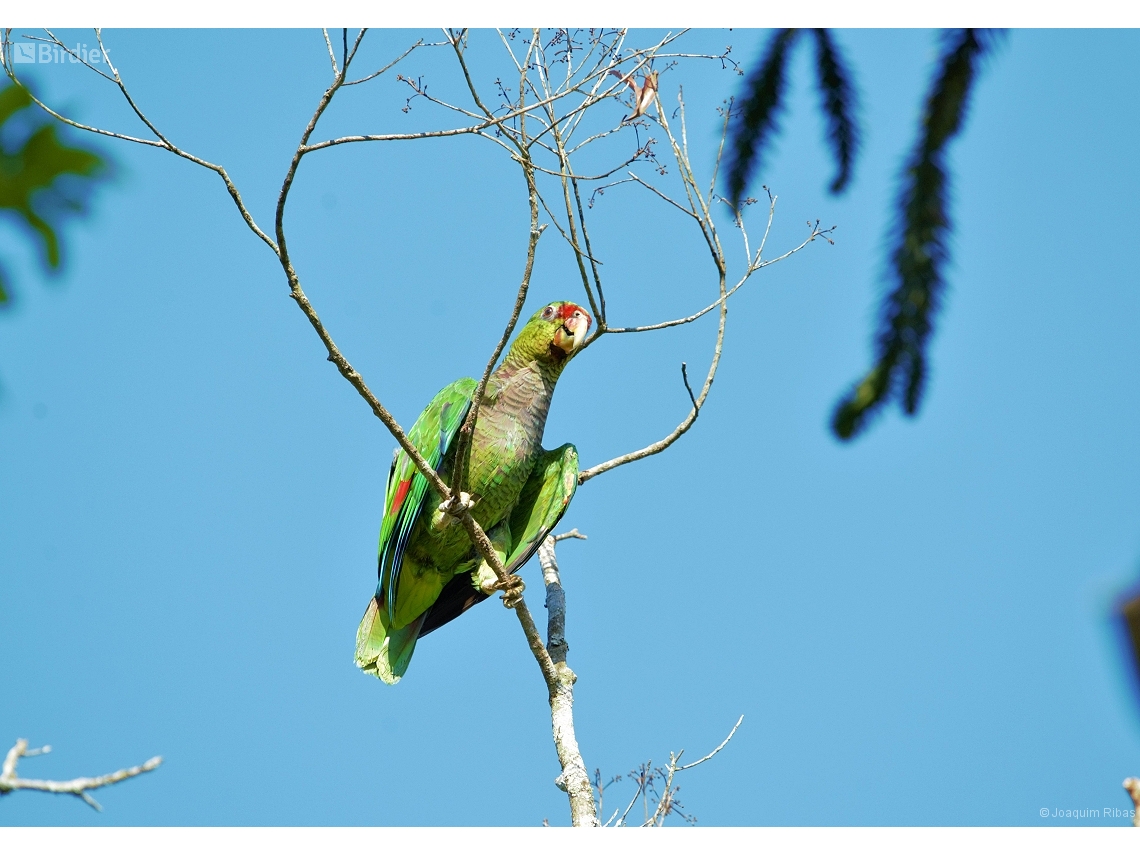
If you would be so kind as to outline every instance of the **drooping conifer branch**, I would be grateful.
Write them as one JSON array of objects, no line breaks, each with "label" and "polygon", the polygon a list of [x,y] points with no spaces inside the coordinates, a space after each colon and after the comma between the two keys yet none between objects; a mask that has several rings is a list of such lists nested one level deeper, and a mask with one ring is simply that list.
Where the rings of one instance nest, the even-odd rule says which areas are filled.
[{"label": "drooping conifer branch", "polygon": [[969,97],[984,57],[997,44],[994,31],[967,29],[946,32],[939,69],[926,100],[920,134],[901,179],[889,273],[892,288],[882,302],[873,366],[836,407],[831,426],[840,439],[854,438],[868,423],[872,415],[893,398],[899,399],[906,415],[916,414],[928,376],[927,361],[928,342],[945,287],[945,270],[949,257],[949,174],[946,162],[947,144],[960,132],[968,109]]}]

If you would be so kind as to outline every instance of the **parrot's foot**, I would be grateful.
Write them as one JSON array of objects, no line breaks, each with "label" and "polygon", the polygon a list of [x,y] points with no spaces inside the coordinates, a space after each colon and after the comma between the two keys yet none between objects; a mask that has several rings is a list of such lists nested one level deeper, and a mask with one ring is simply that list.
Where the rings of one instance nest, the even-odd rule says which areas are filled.
[{"label": "parrot's foot", "polygon": [[523,580],[516,575],[512,574],[508,576],[506,581],[500,581],[490,568],[483,564],[477,572],[478,587],[489,596],[498,591],[502,591],[504,605],[508,608],[514,608],[520,600],[525,587]]},{"label": "parrot's foot", "polygon": [[433,527],[439,529],[448,527],[466,512],[470,511],[476,504],[479,499],[465,492],[460,492],[448,500],[440,503],[433,520]]},{"label": "parrot's foot", "polygon": [[516,607],[522,599],[522,595],[525,588],[523,580],[516,575],[511,574],[505,583],[497,583],[497,588],[503,589],[502,599],[504,606],[512,609]]}]

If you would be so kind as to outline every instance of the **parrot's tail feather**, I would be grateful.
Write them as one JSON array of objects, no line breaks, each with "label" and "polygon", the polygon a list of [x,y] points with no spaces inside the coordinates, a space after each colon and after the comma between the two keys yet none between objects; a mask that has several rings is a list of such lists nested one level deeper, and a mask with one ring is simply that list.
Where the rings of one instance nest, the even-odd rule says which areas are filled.
[{"label": "parrot's tail feather", "polygon": [[370,601],[358,630],[355,663],[366,673],[371,673],[389,685],[397,683],[405,672],[415,647],[425,615],[421,616],[406,626],[396,629],[390,628],[390,620],[385,610],[380,605],[377,596]]}]

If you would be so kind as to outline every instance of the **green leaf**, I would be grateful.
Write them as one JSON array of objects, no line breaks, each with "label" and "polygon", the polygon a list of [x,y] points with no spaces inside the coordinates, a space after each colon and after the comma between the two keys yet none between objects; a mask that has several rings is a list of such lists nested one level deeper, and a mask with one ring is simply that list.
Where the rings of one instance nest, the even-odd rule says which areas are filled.
[{"label": "green leaf", "polygon": [[17,111],[31,105],[33,102],[30,93],[22,87],[14,85],[9,85],[0,90],[0,127]]},{"label": "green leaf", "polygon": [[[45,264],[57,269],[61,262],[60,230],[65,216],[85,211],[84,198],[91,187],[107,173],[107,162],[93,150],[68,144],[59,134],[60,124],[44,115],[21,113],[33,103],[30,93],[24,87],[12,84],[0,90],[0,210],[12,210],[36,236]],[[20,131],[27,132],[23,143],[13,148],[3,145],[3,139],[21,135]],[[0,274],[0,304],[10,301]]]}]

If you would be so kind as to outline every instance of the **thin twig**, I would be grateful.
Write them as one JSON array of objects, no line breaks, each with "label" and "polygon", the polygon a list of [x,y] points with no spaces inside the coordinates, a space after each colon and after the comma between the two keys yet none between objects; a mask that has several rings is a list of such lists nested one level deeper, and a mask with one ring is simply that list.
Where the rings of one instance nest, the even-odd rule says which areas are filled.
[{"label": "thin twig", "polygon": [[346,81],[342,86],[349,86],[361,84],[369,81],[385,73],[421,46],[434,46],[439,43],[431,43],[425,44],[424,39],[420,39],[395,59],[375,72],[365,77],[350,81]]},{"label": "thin twig", "polygon": [[559,542],[566,539],[575,539],[586,540],[589,538],[585,535],[580,533],[577,528],[571,530],[554,536],[555,541]]},{"label": "thin twig", "polygon": [[327,49],[334,77],[339,76],[339,71],[331,42],[329,37],[327,28],[322,28],[322,32]]},{"label": "thin twig", "polygon": [[687,769],[693,768],[709,760],[723,749],[730,741],[743,721],[744,716],[741,715],[726,738],[713,751],[696,761],[692,763],[677,767],[677,771],[683,771]]},{"label": "thin twig", "polygon": [[77,778],[65,781],[26,779],[17,776],[17,766],[20,758],[49,753],[51,749],[49,745],[39,749],[28,749],[27,740],[20,738],[7,753],[0,775],[0,796],[19,790],[29,790],[77,796],[96,810],[102,810],[101,806],[89,795],[87,791],[111,785],[156,769],[162,762],[162,757],[156,756],[140,765],[123,769],[102,776]]},{"label": "thin twig", "polygon": [[[726,286],[726,262],[707,203],[702,197],[683,147],[678,144],[657,101],[657,119],[669,139],[690,203],[691,209],[705,239],[717,271],[720,311],[716,338],[710,366],[700,393],[692,399],[693,407],[679,425],[664,438],[643,448],[614,458],[579,473],[579,484],[620,466],[660,453],[669,447],[692,427],[711,389],[722,354],[728,307],[728,292]],[[681,111],[684,116],[684,104],[682,100]]]},{"label": "thin twig", "polygon": [[700,406],[695,397],[687,375],[687,364],[682,361],[681,367],[682,376],[685,387],[689,395],[694,410],[699,413]]},{"label": "thin twig", "polygon": [[645,181],[631,171],[628,173],[632,181],[648,189],[664,201],[673,206],[686,215],[698,220],[700,220],[700,215],[696,212],[683,206],[662,192],[651,184]]},{"label": "thin twig", "polygon": [[[566,242],[574,249],[574,240],[564,229],[554,213],[550,208],[544,197],[539,193],[539,201],[557,230]],[[602,264],[599,260],[597,263]]]},{"label": "thin twig", "polygon": [[260,228],[247,208],[239,192],[224,167],[207,161],[177,147],[150,122],[131,96],[117,69],[111,62],[107,51],[103,43],[100,29],[95,30],[97,40],[106,65],[112,71],[113,77],[107,78],[114,82],[135,114],[158,139],[149,140],[86,125],[63,116],[38,99],[17,77],[10,61],[10,40],[11,28],[4,30],[3,48],[0,52],[6,75],[18,86],[24,90],[37,106],[64,123],[81,130],[139,144],[163,148],[181,157],[217,173],[222,180],[247,226],[276,254],[278,250],[272,239]]},{"label": "thin twig", "polygon": [[690,323],[707,314],[736,293],[748,280],[752,273],[783,260],[800,251],[817,238],[822,237],[826,240],[833,229],[820,229],[817,224],[805,240],[776,258],[761,261],[757,260],[741,279],[721,297],[709,305],[688,316],[654,324],[631,327],[607,327],[607,333],[634,333],[660,330]]},{"label": "thin twig", "polygon": [[[305,154],[331,147],[350,143],[404,141],[427,139],[436,139],[475,133],[497,126],[501,126],[510,121],[541,106],[540,104],[533,104],[523,109],[514,111],[505,115],[491,118],[477,124],[459,128],[411,133],[377,134],[363,134],[334,138],[305,146]],[[565,95],[560,93],[551,100],[557,100]]]},{"label": "thin twig", "polygon": [[[672,148],[690,205],[692,214],[704,237],[718,275],[719,298],[712,305],[688,318],[642,328],[627,328],[607,331],[640,332],[688,323],[719,305],[720,315],[712,360],[700,393],[694,399],[685,378],[693,407],[681,422],[666,437],[642,448],[589,468],[579,473],[579,484],[614,468],[660,453],[668,448],[689,430],[695,422],[712,386],[723,350],[723,343],[729,297],[753,274],[764,267],[787,258],[819,237],[831,242],[829,235],[833,229],[821,229],[818,221],[812,226],[808,237],[797,246],[774,259],[761,261],[759,249],[755,262],[749,266],[741,280],[731,289],[726,288],[726,260],[707,201],[699,188],[688,157],[684,140],[679,145],[658,102],[657,107],[657,120],[666,134]],[[683,135],[685,126],[685,107],[683,99],[679,96]],[[769,230],[775,202],[773,197],[769,221]]]},{"label": "thin twig", "polygon": [[59,47],[69,55],[95,73],[109,81],[114,82],[114,79],[100,69],[94,67],[89,61],[84,59],[81,54],[77,53],[67,46],[48,28],[44,28],[50,38],[46,39],[34,36],[26,36],[29,40],[36,41],[42,41],[54,44]]}]

